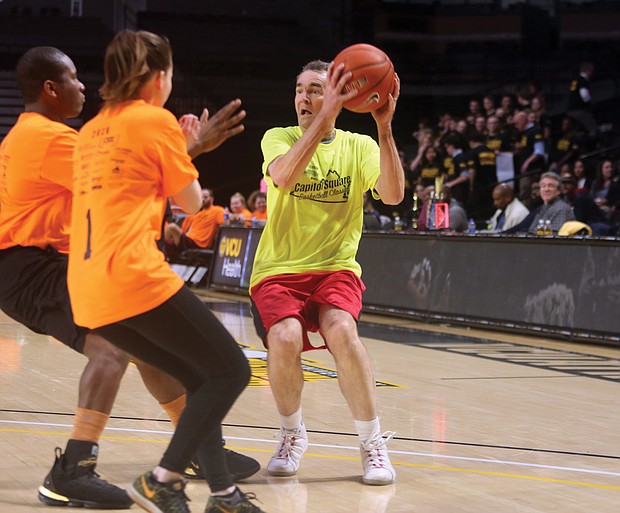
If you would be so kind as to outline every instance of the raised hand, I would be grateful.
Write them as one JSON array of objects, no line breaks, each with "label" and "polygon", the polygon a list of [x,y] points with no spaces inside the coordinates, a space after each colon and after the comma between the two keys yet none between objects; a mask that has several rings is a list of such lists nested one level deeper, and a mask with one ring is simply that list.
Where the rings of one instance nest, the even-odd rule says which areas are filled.
[{"label": "raised hand", "polygon": [[199,124],[199,128],[196,142],[188,151],[193,158],[200,154],[212,151],[218,147],[229,138],[239,134],[244,131],[244,125],[240,123],[246,116],[246,110],[238,110],[241,105],[241,100],[237,99],[230,102],[219,110],[213,116],[209,116],[208,110],[204,109],[200,117]]},{"label": "raised hand", "polygon": [[333,62],[329,65],[324,86],[323,101],[322,110],[329,116],[335,119],[342,109],[344,104],[352,99],[357,95],[357,91],[353,87],[347,90],[346,86],[348,79],[349,81],[353,73],[344,71],[344,64],[335,66]]},{"label": "raised hand", "polygon": [[188,150],[196,144],[198,140],[199,133],[200,127],[200,123],[199,119],[196,115],[192,114],[186,114],[179,118],[179,123],[182,129],[184,135],[186,139],[186,146]]},{"label": "raised hand", "polygon": [[392,91],[388,97],[388,101],[380,108],[372,111],[372,115],[378,125],[388,125],[391,123],[395,110],[397,101],[400,94],[400,80],[396,72],[394,75],[394,85]]}]

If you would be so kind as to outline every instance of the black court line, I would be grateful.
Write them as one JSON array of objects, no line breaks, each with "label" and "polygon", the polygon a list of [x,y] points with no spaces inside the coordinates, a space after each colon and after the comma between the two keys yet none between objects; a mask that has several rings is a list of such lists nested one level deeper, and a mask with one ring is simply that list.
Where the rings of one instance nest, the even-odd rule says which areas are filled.
[{"label": "black court line", "polygon": [[[620,460],[620,455],[611,455],[558,450],[527,447],[512,446],[456,441],[427,439],[410,437],[404,437],[394,436],[392,440],[421,443],[440,444],[456,446],[471,447],[513,451],[563,455],[584,457],[602,459]],[[7,409],[0,409],[0,413],[28,414],[57,416],[68,417],[74,417],[74,413]],[[246,429],[261,430],[278,431],[280,427],[272,426],[222,423],[222,427],[230,427]],[[142,422],[163,422],[172,423],[169,419],[123,416],[116,416],[112,415],[110,419],[135,421]],[[358,437],[357,433],[307,429],[307,433],[311,433],[346,437]]]},{"label": "black court line", "polygon": [[620,360],[571,351],[545,348],[527,344],[495,341],[442,333],[428,332],[419,329],[389,326],[375,323],[360,323],[359,330],[361,336],[456,354],[539,369],[557,372],[570,375],[620,383]]},{"label": "black court line", "polygon": [[[379,323],[365,322],[362,315],[359,325],[359,333],[363,337],[457,354],[562,373],[569,376],[576,376],[620,383],[620,351],[617,359],[597,356],[579,352],[544,348],[535,345],[507,342],[443,333],[431,332],[420,329]],[[246,317],[251,317],[249,304],[242,302],[218,302],[204,301],[215,312],[232,313]]]}]

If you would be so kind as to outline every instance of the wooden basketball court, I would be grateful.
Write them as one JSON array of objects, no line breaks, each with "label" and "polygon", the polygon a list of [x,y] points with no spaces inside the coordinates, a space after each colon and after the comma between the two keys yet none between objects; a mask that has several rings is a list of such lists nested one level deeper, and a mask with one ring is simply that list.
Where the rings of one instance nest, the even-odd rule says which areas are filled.
[{"label": "wooden basketball court", "polygon": [[[210,295],[204,298],[247,352],[253,371],[253,380],[225,421],[224,432],[228,447],[258,459],[264,468],[240,488],[256,493],[267,513],[385,513],[389,512],[446,513],[536,513],[561,512],[616,513],[620,500],[620,350],[469,330],[426,326],[405,320],[363,316],[359,331],[374,360],[383,429],[397,432],[389,446],[399,483],[385,487],[362,486],[357,437],[334,375],[334,364],[326,350],[304,353],[305,385],[302,407],[311,442],[297,477],[271,478],[264,469],[275,446],[278,420],[265,369],[266,353],[256,336],[245,299],[234,296]],[[35,334],[0,313],[0,513],[28,513],[49,509],[37,501],[37,488],[51,467],[56,446],[63,448],[70,433],[80,374],[86,360],[52,339]],[[124,487],[140,473],[156,464],[170,437],[172,427],[155,401],[148,395],[134,367],[129,368],[101,444],[98,471],[104,478]],[[210,490],[204,482],[191,482],[187,489],[193,513],[202,512]]]}]

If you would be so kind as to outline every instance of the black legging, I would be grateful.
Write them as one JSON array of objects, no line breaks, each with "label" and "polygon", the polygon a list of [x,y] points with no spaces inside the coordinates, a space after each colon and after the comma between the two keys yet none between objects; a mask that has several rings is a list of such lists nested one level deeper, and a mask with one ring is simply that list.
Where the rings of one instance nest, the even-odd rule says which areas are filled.
[{"label": "black legging", "polygon": [[241,349],[230,334],[207,307],[185,285],[180,291],[160,306],[148,312],[95,330],[100,335],[115,345],[143,361],[161,369],[179,380],[187,390],[187,404],[168,447],[159,465],[169,470],[182,473],[191,459],[197,454],[211,491],[223,490],[233,484],[227,468],[222,443],[221,422],[249,381],[250,367]]}]

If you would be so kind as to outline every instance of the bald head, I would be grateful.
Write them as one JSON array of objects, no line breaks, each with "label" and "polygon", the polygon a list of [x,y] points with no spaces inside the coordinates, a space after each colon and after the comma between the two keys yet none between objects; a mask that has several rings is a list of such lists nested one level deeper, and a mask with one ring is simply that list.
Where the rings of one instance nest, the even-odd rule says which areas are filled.
[{"label": "bald head", "polygon": [[43,85],[46,80],[59,81],[67,66],[67,62],[70,62],[69,57],[57,48],[45,46],[40,46],[32,48],[22,55],[18,62],[16,69],[16,77],[19,88],[25,103],[28,104],[36,102],[43,91]]},{"label": "bald head", "polygon": [[495,207],[500,210],[504,210],[514,199],[514,192],[512,188],[506,184],[502,183],[497,185],[494,189],[492,194],[493,198],[493,202]]}]

